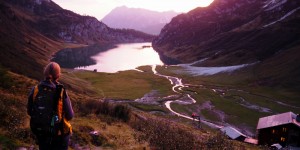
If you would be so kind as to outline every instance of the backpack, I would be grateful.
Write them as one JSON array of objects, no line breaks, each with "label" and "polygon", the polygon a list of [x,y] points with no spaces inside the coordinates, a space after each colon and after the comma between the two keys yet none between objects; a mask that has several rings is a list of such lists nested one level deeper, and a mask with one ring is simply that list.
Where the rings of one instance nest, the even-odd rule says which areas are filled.
[{"label": "backpack", "polygon": [[33,96],[33,101],[31,117],[30,122],[30,127],[32,131],[35,135],[44,136],[56,136],[61,134],[63,129],[63,119],[61,119],[62,114],[59,115],[58,113],[63,113],[58,111],[59,107],[58,108],[59,102],[60,100],[62,105],[63,86],[59,85],[55,88],[50,87],[45,85],[40,84],[36,86],[35,85]]}]

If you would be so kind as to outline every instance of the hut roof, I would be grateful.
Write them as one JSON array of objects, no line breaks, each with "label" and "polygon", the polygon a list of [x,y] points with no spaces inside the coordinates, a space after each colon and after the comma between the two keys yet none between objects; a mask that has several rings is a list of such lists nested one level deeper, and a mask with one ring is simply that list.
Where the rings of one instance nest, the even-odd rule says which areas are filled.
[{"label": "hut roof", "polygon": [[236,129],[232,127],[228,126],[223,128],[222,127],[221,131],[226,134],[226,135],[232,139],[236,139],[241,136],[247,138],[245,137],[249,137],[245,135]]},{"label": "hut roof", "polygon": [[296,121],[296,119],[297,115],[292,112],[287,112],[285,113],[280,114],[264,117],[259,119],[257,126],[257,129],[262,129],[277,126],[292,123],[300,127],[300,123]]}]

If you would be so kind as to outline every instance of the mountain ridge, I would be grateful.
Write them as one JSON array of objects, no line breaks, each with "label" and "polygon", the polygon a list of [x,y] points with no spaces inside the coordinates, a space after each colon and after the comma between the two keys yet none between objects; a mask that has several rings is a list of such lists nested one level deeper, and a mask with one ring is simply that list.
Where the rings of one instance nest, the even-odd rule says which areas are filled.
[{"label": "mountain ridge", "polygon": [[160,12],[139,8],[130,8],[125,6],[121,6],[114,9],[101,20],[103,22],[109,26],[113,28],[120,28],[120,29],[124,28],[133,29],[144,32],[150,34],[155,35],[159,34],[160,31],[165,24],[171,21],[171,19],[175,16],[179,14],[177,12],[171,11]]}]

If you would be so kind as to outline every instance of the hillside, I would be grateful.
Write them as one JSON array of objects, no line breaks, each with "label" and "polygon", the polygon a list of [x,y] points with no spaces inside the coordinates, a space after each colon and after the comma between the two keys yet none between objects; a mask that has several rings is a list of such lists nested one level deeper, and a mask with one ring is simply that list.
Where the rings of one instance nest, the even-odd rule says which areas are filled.
[{"label": "hillside", "polygon": [[174,16],[178,15],[179,14],[173,11],[161,12],[152,11],[144,9],[138,8],[129,8],[125,6],[121,6],[114,9],[101,20],[110,27],[115,28],[124,29],[122,28],[128,29],[132,29],[144,32],[150,34],[154,35],[158,35],[165,24],[169,23]]},{"label": "hillside", "polygon": [[[235,65],[256,63],[256,72],[259,72],[258,80],[270,79],[273,85],[278,81],[284,81],[288,78],[294,80],[285,83],[295,85],[299,83],[299,69],[300,65],[298,62],[300,55],[297,50],[300,44],[300,2],[291,0],[279,1],[275,0],[255,0],[249,1],[227,0],[215,0],[211,5],[205,8],[197,8],[191,11],[186,14],[182,14],[176,17],[168,24],[163,28],[161,33],[153,42],[154,49],[159,52],[166,63],[188,63],[200,60],[205,59],[199,66],[228,66]],[[275,83],[269,78],[276,78]]]}]

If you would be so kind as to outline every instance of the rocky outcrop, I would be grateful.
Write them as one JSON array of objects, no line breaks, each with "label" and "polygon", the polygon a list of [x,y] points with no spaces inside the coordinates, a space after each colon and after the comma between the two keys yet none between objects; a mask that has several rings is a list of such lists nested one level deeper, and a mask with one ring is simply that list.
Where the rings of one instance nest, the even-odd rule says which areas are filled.
[{"label": "rocky outcrop", "polygon": [[49,0],[34,0],[20,1],[14,0],[10,1],[6,0],[9,4],[17,5],[20,10],[24,13],[34,17],[28,18],[24,18],[32,27],[39,31],[44,35],[53,39],[60,40],[67,42],[79,43],[90,44],[100,42],[111,42],[115,43],[124,42],[139,42],[152,41],[154,36],[143,33],[138,31],[130,30],[125,30],[113,29],[109,27],[95,18],[90,16],[82,16],[70,11],[63,9],[59,6],[53,2]]},{"label": "rocky outcrop", "polygon": [[168,24],[163,28],[161,33],[153,42],[153,47],[162,55],[177,61],[178,62],[191,62],[206,58],[202,65],[205,66],[217,66],[236,65],[246,63],[251,63],[264,60],[271,57],[279,51],[284,50],[300,43],[300,1],[288,0],[247,0],[243,1],[237,0],[215,0],[209,7],[203,8],[197,8],[185,14],[180,15],[176,17]]}]

